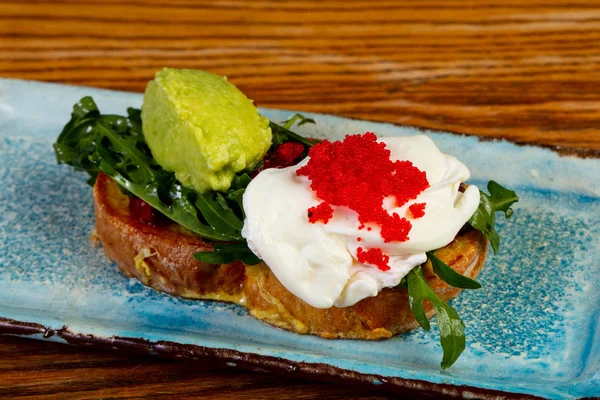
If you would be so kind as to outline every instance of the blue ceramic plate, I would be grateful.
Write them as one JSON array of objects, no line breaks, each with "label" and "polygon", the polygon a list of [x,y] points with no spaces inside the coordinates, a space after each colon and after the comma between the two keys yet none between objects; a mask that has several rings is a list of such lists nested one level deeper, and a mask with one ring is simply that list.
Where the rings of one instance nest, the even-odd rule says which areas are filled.
[{"label": "blue ceramic plate", "polygon": [[[502,241],[500,255],[491,254],[479,279],[484,288],[465,292],[452,302],[466,323],[468,347],[453,368],[443,372],[439,367],[442,354],[435,327],[430,333],[420,329],[383,342],[331,340],[304,336],[273,328],[249,316],[243,307],[217,302],[184,300],[158,293],[122,275],[88,239],[94,226],[91,193],[84,174],[75,172],[69,167],[56,165],[51,145],[70,116],[72,105],[84,95],[92,95],[103,113],[124,113],[128,106],[140,107],[143,97],[138,94],[15,80],[0,80],[0,318],[0,327],[6,333],[25,334],[73,343],[132,348],[174,357],[210,357],[226,365],[265,369],[326,379],[366,382],[393,390],[422,390],[439,394],[486,397],[503,392],[558,398],[600,396],[600,159],[560,155],[548,149],[435,132],[427,132],[443,151],[457,156],[472,169],[472,183],[484,185],[490,178],[517,190],[521,197],[512,220],[498,220]],[[419,132],[413,128],[313,114],[317,126],[304,125],[299,132],[314,137],[342,138],[344,134],[372,131],[380,135],[411,135]],[[285,120],[292,112],[263,109],[264,115],[275,121]]]}]

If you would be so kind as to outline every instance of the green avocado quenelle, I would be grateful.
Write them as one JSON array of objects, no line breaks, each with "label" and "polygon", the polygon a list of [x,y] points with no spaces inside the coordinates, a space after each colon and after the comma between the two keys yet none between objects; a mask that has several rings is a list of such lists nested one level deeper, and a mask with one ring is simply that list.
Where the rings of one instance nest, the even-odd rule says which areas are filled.
[{"label": "green avocado quenelle", "polygon": [[271,144],[272,135],[268,120],[260,115],[252,101],[225,78],[208,72],[195,70],[182,70],[166,68],[156,74],[155,79],[149,82],[145,92],[142,110],[143,133],[155,159],[167,170],[172,171],[181,183],[202,193],[211,190],[224,192],[229,189],[235,173],[252,167],[265,155]]}]

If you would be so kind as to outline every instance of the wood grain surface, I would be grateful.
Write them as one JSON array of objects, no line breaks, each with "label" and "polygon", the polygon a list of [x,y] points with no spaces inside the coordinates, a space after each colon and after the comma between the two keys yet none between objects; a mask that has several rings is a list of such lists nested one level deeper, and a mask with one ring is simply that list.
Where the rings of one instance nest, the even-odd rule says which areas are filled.
[{"label": "wood grain surface", "polygon": [[[227,76],[260,106],[313,111],[528,142],[600,150],[600,2],[596,0],[497,0],[403,2],[391,0],[325,1],[205,1],[167,0],[33,1],[0,1],[0,76],[50,81],[143,92],[147,81],[163,66],[205,69]],[[84,351],[58,345],[0,337],[0,397],[44,398],[48,397],[107,398],[167,397],[278,398],[344,398],[372,393],[341,386],[316,383],[254,373],[206,370],[207,366]]]},{"label": "wood grain surface", "polygon": [[0,398],[11,399],[53,398],[86,399],[108,398],[115,399],[163,398],[173,399],[190,398],[249,399],[261,398],[286,399],[334,399],[356,397],[372,399],[387,399],[387,395],[350,387],[288,378],[272,374],[262,374],[225,369],[212,369],[205,363],[197,362],[159,360],[147,356],[123,355],[93,351],[56,343],[43,342],[0,335]]}]

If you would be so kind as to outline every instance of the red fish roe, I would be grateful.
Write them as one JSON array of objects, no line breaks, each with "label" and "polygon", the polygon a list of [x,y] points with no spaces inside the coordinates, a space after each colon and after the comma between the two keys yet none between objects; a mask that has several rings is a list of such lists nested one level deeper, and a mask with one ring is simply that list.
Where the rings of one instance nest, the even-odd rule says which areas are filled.
[{"label": "red fish roe", "polygon": [[314,224],[318,221],[322,221],[325,225],[332,218],[333,214],[333,208],[328,204],[324,202],[315,207],[308,208],[308,214],[309,222]]},{"label": "red fish roe", "polygon": [[302,144],[297,142],[285,142],[267,154],[263,160],[263,166],[258,170],[251,174],[253,178],[262,170],[270,168],[283,168],[291,166],[298,162],[304,153],[306,147]]},{"label": "red fish roe", "polygon": [[418,219],[424,216],[425,215],[425,211],[426,203],[415,203],[408,207],[408,209],[412,215],[413,219]]},{"label": "red fish roe", "polygon": [[[396,212],[391,216],[386,213],[387,217],[385,217],[384,223],[381,224],[381,235],[386,243],[394,240],[393,238],[397,238],[396,240],[401,242],[408,240],[408,235],[413,225],[405,218],[401,218]],[[391,240],[386,239],[388,238],[392,238]]]},{"label": "red fish roe", "polygon": [[296,142],[285,142],[277,147],[274,151],[265,158],[264,163],[265,163],[264,168],[281,168],[293,165],[302,155],[304,153],[305,149],[304,145]]},{"label": "red fish roe", "polygon": [[295,162],[303,153],[305,149],[304,145],[300,143],[296,142],[286,142],[282,144],[277,148],[277,158],[283,163],[291,165],[291,163]]},{"label": "red fish roe", "polygon": [[382,271],[386,271],[390,270],[390,266],[388,264],[389,260],[389,256],[383,253],[380,248],[372,248],[365,251],[361,246],[357,250],[357,260],[361,263],[374,265]]},{"label": "red fish roe", "polygon": [[409,239],[408,235],[412,226],[406,218],[402,218],[395,213],[391,216],[383,207],[383,199],[389,196],[395,197],[398,208],[413,199],[430,186],[425,173],[417,168],[409,161],[392,161],[390,157],[391,153],[383,143],[379,143],[375,134],[367,133],[361,135],[347,135],[343,141],[330,142],[326,140],[312,147],[309,152],[310,159],[307,164],[296,172],[298,176],[307,176],[311,182],[311,188],[324,203],[337,206],[345,206],[357,212],[361,227],[370,222],[381,226],[381,235],[385,243],[394,241],[403,242]]}]

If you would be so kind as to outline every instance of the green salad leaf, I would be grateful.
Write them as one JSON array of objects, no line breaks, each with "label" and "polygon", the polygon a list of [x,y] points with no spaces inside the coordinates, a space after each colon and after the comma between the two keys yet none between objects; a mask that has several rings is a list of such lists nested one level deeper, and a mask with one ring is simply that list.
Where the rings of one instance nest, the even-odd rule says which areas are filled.
[{"label": "green salad leaf", "polygon": [[200,252],[194,253],[194,258],[199,261],[214,264],[227,264],[239,260],[248,265],[253,265],[257,264],[261,261],[248,247],[246,243],[215,243],[213,246],[213,251]]},{"label": "green salad leaf", "polygon": [[415,318],[422,328],[429,332],[430,325],[423,306],[423,301],[428,300],[435,307],[438,328],[440,335],[440,340],[443,351],[443,357],[441,363],[441,369],[448,369],[460,356],[466,346],[466,341],[464,333],[464,325],[456,310],[439,298],[435,292],[428,284],[423,275],[422,267],[419,266],[411,270],[407,276],[407,280],[410,308]]},{"label": "green salad leaf", "polygon": [[489,192],[494,205],[495,212],[504,212],[506,218],[510,218],[513,214],[513,210],[510,208],[514,203],[520,201],[515,191],[510,190],[500,185],[496,182],[492,180],[488,182],[487,188]]},{"label": "green salad leaf", "polygon": [[[127,117],[114,115],[102,115],[91,97],[84,97],[74,106],[71,120],[66,125],[54,145],[57,161],[87,172],[90,176],[89,184],[93,184],[100,171],[114,179],[121,187],[140,198],[172,220],[203,238],[217,241],[244,242],[241,233],[243,222],[243,212],[239,201],[240,193],[224,195],[216,192],[209,192],[202,194],[183,186],[176,178],[174,174],[163,169],[154,159],[144,139],[141,128],[140,110],[129,108]],[[235,178],[235,190],[242,190],[249,183],[249,176],[243,173]]]},{"label": "green salad leaf", "polygon": [[482,287],[478,282],[460,274],[450,267],[443,261],[436,256],[433,252],[427,252],[427,258],[431,261],[434,272],[441,280],[454,287],[465,289],[478,289]]},{"label": "green salad leaf", "polygon": [[301,126],[307,123],[309,123],[316,124],[314,120],[315,119],[305,117],[301,114],[297,113],[296,114],[291,117],[291,118],[287,120],[282,122],[284,128],[287,129],[291,129],[292,126],[297,122],[298,126]]},{"label": "green salad leaf", "polygon": [[506,218],[510,218],[513,213],[511,207],[514,203],[519,201],[519,197],[517,196],[516,192],[503,187],[493,180],[488,182],[487,188],[490,194],[480,192],[480,203],[478,208],[468,222],[474,228],[482,232],[485,237],[490,241],[495,254],[499,251],[500,238],[495,228],[495,219],[496,212],[504,212]]},{"label": "green salad leaf", "polygon": [[298,126],[308,123],[315,123],[314,119],[307,118],[299,114],[295,114],[293,117],[279,125],[271,121],[270,125],[273,137],[272,142],[272,149],[287,141],[296,141],[308,147],[311,147],[319,141],[309,140],[289,130],[298,120]]}]

